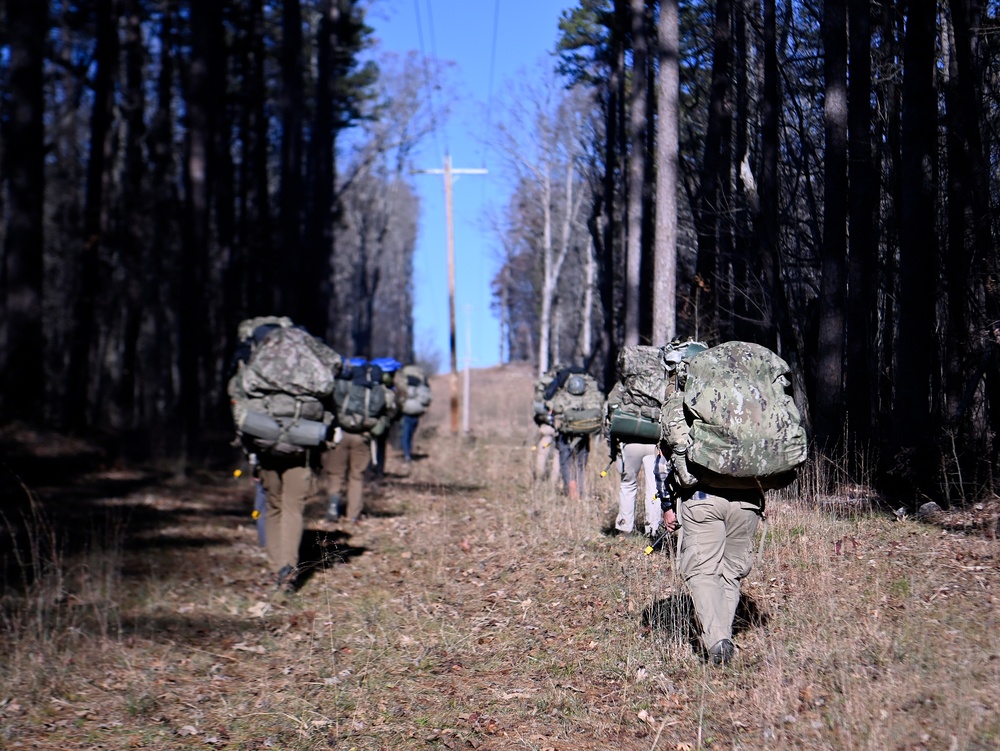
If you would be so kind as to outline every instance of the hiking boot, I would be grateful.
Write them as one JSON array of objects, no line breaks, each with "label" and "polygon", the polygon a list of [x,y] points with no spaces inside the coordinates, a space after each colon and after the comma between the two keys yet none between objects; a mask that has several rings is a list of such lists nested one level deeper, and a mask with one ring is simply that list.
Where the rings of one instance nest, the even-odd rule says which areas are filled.
[{"label": "hiking boot", "polygon": [[728,639],[722,639],[711,647],[708,651],[711,662],[716,665],[727,665],[732,659],[734,655],[735,649],[733,642]]},{"label": "hiking boot", "polygon": [[340,515],[340,507],[341,499],[339,494],[330,495],[325,517],[327,521],[336,521]]},{"label": "hiking boot", "polygon": [[294,566],[286,565],[277,573],[276,582],[277,589],[288,594],[294,592],[297,578],[297,572]]}]

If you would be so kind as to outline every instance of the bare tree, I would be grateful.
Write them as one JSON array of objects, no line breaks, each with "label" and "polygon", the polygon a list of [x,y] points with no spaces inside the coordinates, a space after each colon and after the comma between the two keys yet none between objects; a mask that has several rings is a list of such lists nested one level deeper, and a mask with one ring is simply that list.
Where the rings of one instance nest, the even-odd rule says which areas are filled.
[{"label": "bare tree", "polygon": [[642,263],[643,191],[646,179],[646,135],[648,106],[647,73],[648,41],[646,23],[645,0],[631,0],[630,7],[632,27],[632,74],[629,101],[629,146],[627,182],[627,234],[625,312],[625,344],[638,344],[640,337],[640,324],[642,300]]},{"label": "bare tree", "polygon": [[538,366],[540,375],[549,369],[553,351],[554,312],[560,276],[578,226],[583,196],[577,166],[581,120],[579,105],[582,93],[564,92],[552,74],[548,72],[538,85],[524,84],[508,108],[507,116],[500,126],[500,149],[515,177],[515,184],[526,190],[521,200],[530,201],[540,216],[537,241],[541,260]]},{"label": "bare tree", "polygon": [[652,319],[653,343],[668,343],[676,334],[676,289],[677,263],[679,152],[679,121],[680,115],[679,92],[680,83],[679,72],[680,41],[678,0],[661,0],[657,26],[659,65],[657,85],[657,129],[656,152],[657,159],[656,180],[656,223],[653,280]]}]

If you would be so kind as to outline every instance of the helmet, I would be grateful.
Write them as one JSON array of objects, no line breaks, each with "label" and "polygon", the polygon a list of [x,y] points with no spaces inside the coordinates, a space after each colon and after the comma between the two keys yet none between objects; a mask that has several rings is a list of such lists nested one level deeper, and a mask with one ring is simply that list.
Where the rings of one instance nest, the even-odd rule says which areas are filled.
[{"label": "helmet", "polygon": [[573,374],[567,379],[566,388],[569,393],[576,396],[582,395],[586,390],[586,382],[582,374]]}]

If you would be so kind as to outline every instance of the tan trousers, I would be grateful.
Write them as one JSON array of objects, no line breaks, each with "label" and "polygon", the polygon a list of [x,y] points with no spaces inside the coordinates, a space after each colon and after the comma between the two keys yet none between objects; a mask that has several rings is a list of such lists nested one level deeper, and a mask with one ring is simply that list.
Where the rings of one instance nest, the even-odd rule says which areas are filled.
[{"label": "tan trousers", "polygon": [[286,566],[297,567],[299,552],[303,531],[303,511],[312,490],[313,471],[307,466],[276,463],[266,466],[262,465],[259,474],[266,496],[265,530],[266,550],[272,572],[277,573]]},{"label": "tan trousers", "polygon": [[618,464],[621,475],[619,489],[619,512],[615,524],[616,529],[625,533],[632,533],[634,528],[636,504],[638,493],[638,476],[641,469],[644,479],[645,534],[653,534],[661,523],[662,515],[659,501],[656,497],[656,487],[654,473],[654,463],[657,451],[656,444],[627,443],[621,445],[618,460]]},{"label": "tan trousers", "polygon": [[554,482],[557,476],[552,467],[557,455],[555,443],[556,431],[552,425],[543,424],[538,427],[538,437],[536,443],[534,474],[534,480],[541,482],[549,480]]},{"label": "tan trousers", "polygon": [[328,495],[343,495],[346,484],[347,518],[352,521],[357,520],[364,508],[363,499],[363,476],[371,457],[370,452],[370,438],[365,434],[344,433],[341,442],[334,448],[323,452],[322,459],[323,476],[322,481]]},{"label": "tan trousers", "polygon": [[695,612],[702,631],[701,639],[706,651],[723,639],[732,639],[732,625],[740,595],[741,580],[750,572],[753,561],[753,540],[763,508],[763,495],[752,493],[726,494],[742,500],[731,500],[702,491],[697,491],[680,505],[681,537],[678,567],[689,589]]}]

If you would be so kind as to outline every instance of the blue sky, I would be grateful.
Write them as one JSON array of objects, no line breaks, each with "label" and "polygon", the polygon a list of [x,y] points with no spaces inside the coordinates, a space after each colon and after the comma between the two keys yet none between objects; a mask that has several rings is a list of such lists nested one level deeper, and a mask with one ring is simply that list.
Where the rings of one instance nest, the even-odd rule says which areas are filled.
[{"label": "blue sky", "polygon": [[[497,267],[498,243],[488,225],[488,212],[497,213],[507,201],[508,189],[499,159],[482,144],[487,131],[496,124],[502,90],[554,48],[561,11],[577,4],[572,0],[499,0],[499,12],[496,0],[377,0],[368,18],[381,50],[400,53],[413,51],[454,64],[448,78],[456,92],[451,114],[436,137],[424,143],[416,159],[416,169],[443,169],[445,148],[451,155],[453,168],[486,168],[490,174],[461,176],[453,183],[456,295],[456,325],[458,366],[461,370],[466,359],[467,326],[471,319],[471,367],[495,366],[500,360],[499,320],[491,311],[490,282]],[[412,178],[422,204],[415,260],[415,323],[417,354],[436,349],[444,372],[449,366],[447,258],[444,183],[442,175],[421,174]]]}]

